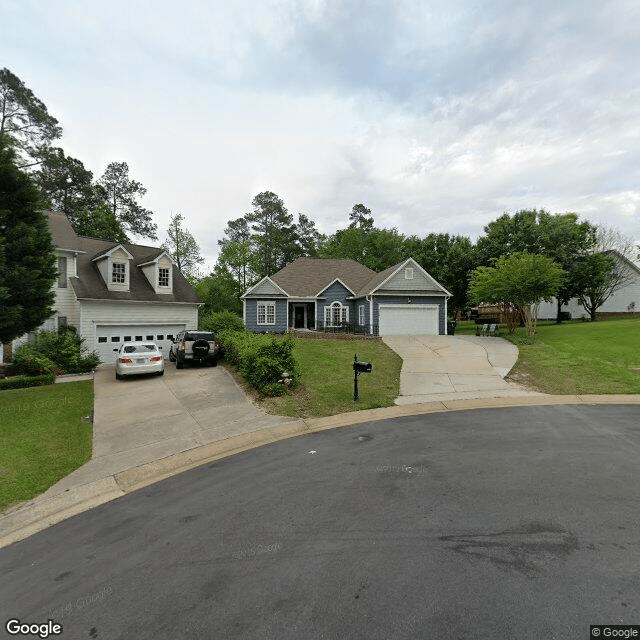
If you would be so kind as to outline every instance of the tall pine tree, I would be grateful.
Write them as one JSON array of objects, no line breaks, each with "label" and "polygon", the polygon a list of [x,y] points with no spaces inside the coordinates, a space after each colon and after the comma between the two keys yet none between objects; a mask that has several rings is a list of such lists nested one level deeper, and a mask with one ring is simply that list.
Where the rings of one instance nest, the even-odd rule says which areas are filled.
[{"label": "tall pine tree", "polygon": [[38,328],[53,312],[54,295],[52,288],[57,272],[55,249],[46,216],[43,212],[39,191],[29,176],[16,167],[14,154],[6,148],[0,150],[0,341],[6,345],[19,336]]}]

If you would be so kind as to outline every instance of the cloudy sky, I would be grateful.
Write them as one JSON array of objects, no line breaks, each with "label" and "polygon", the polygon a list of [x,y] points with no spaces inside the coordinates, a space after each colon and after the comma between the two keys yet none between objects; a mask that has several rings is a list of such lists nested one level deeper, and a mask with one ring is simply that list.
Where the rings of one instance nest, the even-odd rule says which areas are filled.
[{"label": "cloudy sky", "polygon": [[362,202],[372,210],[377,226],[396,227],[401,233],[424,235],[432,231],[464,234],[477,238],[483,226],[503,213],[528,208],[578,212],[586,219],[611,225],[640,241],[640,4],[635,0],[465,0],[200,0],[108,0],[2,0],[0,64],[22,78],[65,128],[60,145],[99,177],[110,161],[127,161],[132,176],[149,189],[142,204],[153,211],[162,237],[171,214],[183,213],[211,267],[227,220],[243,216],[257,192],[272,190],[282,198],[290,213],[306,213],[326,234],[345,224],[353,204]]}]

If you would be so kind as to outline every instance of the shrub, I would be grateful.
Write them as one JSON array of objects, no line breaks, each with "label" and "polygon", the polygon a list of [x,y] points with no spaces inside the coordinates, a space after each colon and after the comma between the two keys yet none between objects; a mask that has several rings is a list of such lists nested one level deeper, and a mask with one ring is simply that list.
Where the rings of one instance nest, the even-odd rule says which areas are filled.
[{"label": "shrub", "polygon": [[55,331],[40,331],[36,334],[33,346],[39,353],[48,358],[58,366],[63,373],[79,373],[89,371],[96,367],[101,362],[95,351],[86,355],[84,347],[84,339],[78,336],[75,327],[69,326]]},{"label": "shrub", "polygon": [[228,331],[224,331],[216,335],[221,345],[221,350],[226,361],[234,365],[238,365],[240,361],[246,344],[250,343],[253,337],[252,335],[246,332]]},{"label": "shrub", "polygon": [[292,353],[296,342],[292,336],[278,337],[252,334],[245,332],[226,331],[219,335],[225,358],[230,363],[236,365],[241,376],[249,383],[265,395],[281,395],[286,389],[284,384],[279,383],[282,373],[288,372],[291,382],[291,386],[295,386],[299,381],[299,367]]},{"label": "shrub", "polygon": [[13,365],[12,369],[14,373],[26,376],[41,376],[47,374],[53,374],[56,368],[55,362],[43,355],[32,344],[25,344],[17,349],[13,356]]},{"label": "shrub", "polygon": [[295,386],[299,380],[298,366],[293,355],[293,349],[295,345],[295,339],[290,336],[280,338],[266,337],[255,337],[244,350],[239,365],[239,370],[244,379],[263,393],[273,384],[277,384],[283,372],[287,372],[291,380],[291,385]]},{"label": "shrub", "polygon": [[52,372],[44,375],[30,376],[21,375],[3,379],[0,379],[0,390],[8,390],[47,385],[55,383],[55,376]]},{"label": "shrub", "polygon": [[200,320],[199,328],[208,331],[212,331],[217,334],[226,331],[244,332],[246,331],[243,319],[231,312],[226,311],[213,312]]}]

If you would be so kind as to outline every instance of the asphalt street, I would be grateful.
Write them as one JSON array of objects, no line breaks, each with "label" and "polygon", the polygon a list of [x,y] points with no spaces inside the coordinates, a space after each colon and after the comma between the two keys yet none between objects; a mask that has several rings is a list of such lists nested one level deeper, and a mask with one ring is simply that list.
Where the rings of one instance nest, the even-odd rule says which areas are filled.
[{"label": "asphalt street", "polygon": [[473,410],[406,417],[315,433],[262,447],[183,473],[69,519],[0,551],[0,596],[3,630],[8,619],[41,624],[50,619],[63,626],[62,639],[170,639],[433,638],[588,639],[590,624],[640,624],[640,410],[637,406],[565,405]]}]

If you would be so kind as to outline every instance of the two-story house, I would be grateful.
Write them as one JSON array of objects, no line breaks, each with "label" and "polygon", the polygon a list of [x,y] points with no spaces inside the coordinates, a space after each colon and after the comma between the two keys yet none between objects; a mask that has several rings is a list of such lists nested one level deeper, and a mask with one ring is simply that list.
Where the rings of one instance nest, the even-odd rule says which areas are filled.
[{"label": "two-story house", "polygon": [[65,215],[48,212],[48,217],[57,255],[58,277],[54,285],[55,296],[54,315],[43,324],[43,329],[55,329],[67,323],[76,327],[88,350],[96,350],[104,363],[114,362],[114,352],[122,341],[141,340],[154,340],[160,347],[167,358],[172,338],[183,329],[197,327],[198,307],[203,303],[163,248],[124,243],[119,243],[78,236]]}]

